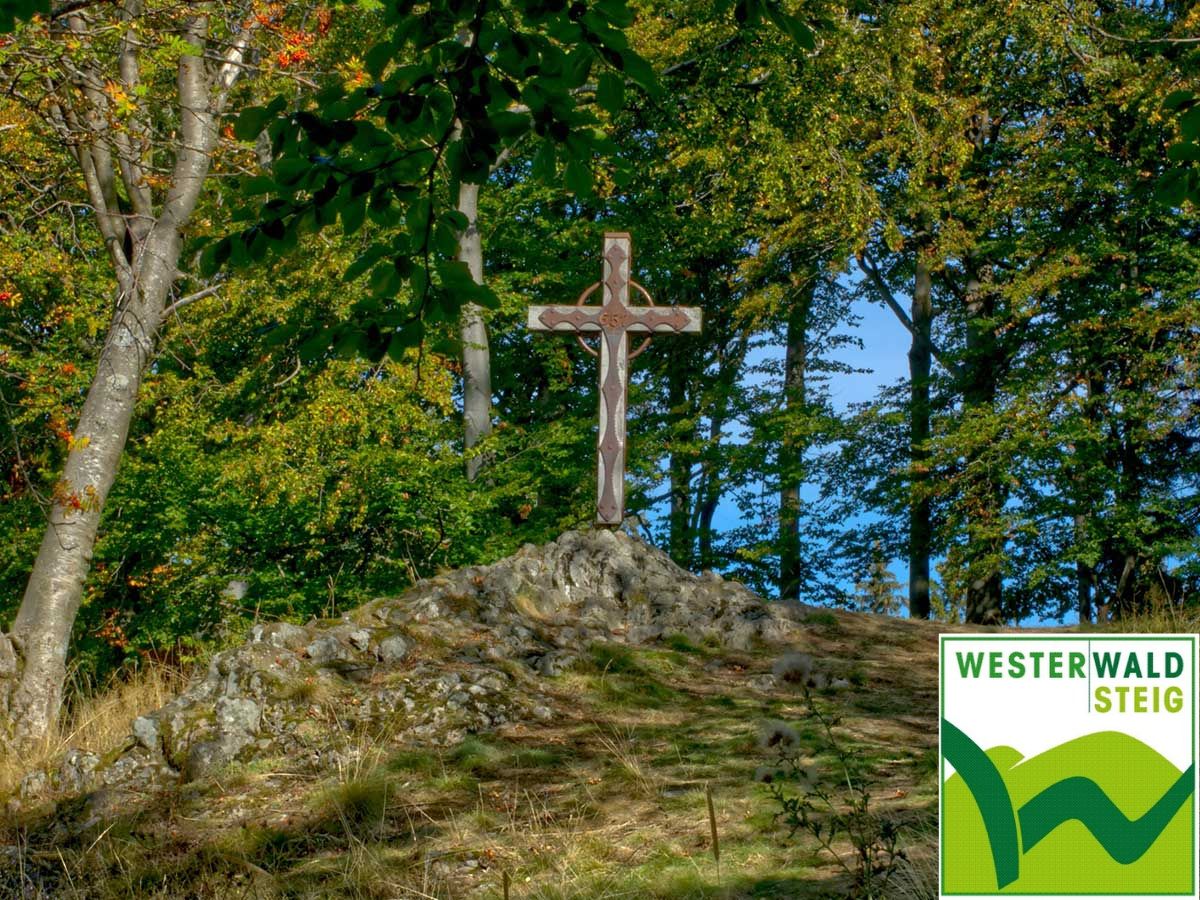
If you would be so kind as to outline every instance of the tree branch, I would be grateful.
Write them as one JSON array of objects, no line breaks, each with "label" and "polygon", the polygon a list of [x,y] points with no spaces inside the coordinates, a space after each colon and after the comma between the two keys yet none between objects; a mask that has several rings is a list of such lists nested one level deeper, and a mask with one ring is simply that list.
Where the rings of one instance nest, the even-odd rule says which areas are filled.
[{"label": "tree branch", "polygon": [[180,299],[165,308],[162,317],[164,319],[195,302],[213,295],[220,291],[223,285],[217,284],[206,288]]},{"label": "tree branch", "polygon": [[[866,275],[878,298],[884,302],[910,334],[915,334],[912,320],[895,298],[878,269],[868,255],[864,253],[858,257],[859,266]],[[933,356],[946,371],[957,379],[962,375],[961,369],[930,340],[930,349]]]},{"label": "tree branch", "polygon": [[[128,133],[118,130],[114,135],[118,150],[122,178],[136,215],[140,217],[142,223],[153,220],[153,205],[151,189],[146,180],[143,158],[149,142],[146,138],[149,130],[144,122],[136,120],[131,129],[134,136],[141,140],[143,147],[141,154],[137,152]],[[119,44],[118,69],[124,89],[130,98],[136,97],[136,89],[140,80],[140,68],[138,56],[139,41],[133,27],[134,20],[142,13],[143,5],[141,0],[126,0],[120,16],[125,27]],[[139,238],[143,237],[150,228],[145,225],[137,229]]]}]

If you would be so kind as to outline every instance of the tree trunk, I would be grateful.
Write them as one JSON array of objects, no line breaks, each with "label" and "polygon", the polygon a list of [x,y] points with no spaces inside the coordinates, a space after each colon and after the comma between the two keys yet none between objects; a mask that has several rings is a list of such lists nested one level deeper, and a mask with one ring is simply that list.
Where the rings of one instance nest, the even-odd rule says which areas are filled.
[{"label": "tree trunk", "polygon": [[702,475],[697,527],[699,563],[701,569],[711,569],[717,564],[713,548],[713,520],[721,497],[721,467],[720,463],[721,437],[723,431],[726,409],[723,404],[713,412],[710,422],[710,436],[705,458],[702,464]]},{"label": "tree trunk", "polygon": [[929,476],[930,398],[932,303],[932,285],[930,271],[919,247],[916,256],[916,270],[911,309],[912,341],[909,355],[911,396],[910,403],[910,460],[911,474],[909,510],[909,583],[908,592],[910,616],[916,618],[928,618],[930,613],[930,557],[932,536],[931,503],[926,489]]},{"label": "tree trunk", "polygon": [[[1073,517],[1074,534],[1077,554],[1081,545],[1089,539],[1092,529],[1091,512],[1099,506],[1096,487],[1087,476],[1088,469],[1096,462],[1102,451],[1095,441],[1088,437],[1077,441],[1075,445],[1075,463],[1076,475],[1072,478],[1073,501],[1076,511]],[[1095,566],[1080,558],[1076,562],[1076,604],[1080,623],[1091,623],[1096,613],[1096,602],[1097,572]],[[1087,378],[1087,395],[1083,413],[1089,432],[1094,428],[1099,411],[1097,407],[1106,391],[1105,382],[1097,373],[1090,373]]]},{"label": "tree trunk", "polygon": [[[178,230],[160,220],[133,258],[133,277],[118,293],[115,313],[72,439],[63,474],[55,489],[47,528],[9,638],[12,651],[7,683],[0,682],[0,701],[8,716],[11,741],[23,744],[40,738],[49,732],[61,708],[67,654],[73,625],[80,605],[105,501],[115,480],[132,421],[142,377],[154,353],[155,338],[174,278],[181,245]],[[0,677],[6,675],[0,662]]]},{"label": "tree trunk", "polygon": [[[1093,590],[1094,572],[1093,568],[1082,561],[1076,563],[1076,580],[1077,606],[1079,622],[1083,624],[1092,622],[1093,612]],[[1077,532],[1082,530],[1082,516],[1076,516],[1076,528]]]},{"label": "tree trunk", "polygon": [[[492,433],[491,411],[492,391],[489,339],[482,308],[473,303],[465,303],[462,308],[460,323],[460,335],[463,347],[462,357],[464,446],[467,458],[465,465],[468,480],[474,481],[486,463],[485,454],[471,452]],[[465,263],[477,284],[483,284],[483,260],[481,235],[478,225],[478,209],[479,185],[462,183],[459,189],[457,209],[467,217],[468,223],[459,240],[459,260]]]},{"label": "tree trunk", "polygon": [[[967,621],[976,624],[1000,624],[1003,620],[1002,575],[999,562],[1003,555],[1003,490],[984,457],[988,449],[977,445],[967,457],[964,496],[970,510],[968,514],[967,578],[965,601]],[[982,279],[978,265],[972,261],[968,272],[967,295],[967,359],[964,412],[969,418],[972,413],[989,414],[994,409],[999,368],[998,347],[992,319],[995,313],[994,299]]]},{"label": "tree trunk", "polygon": [[[692,480],[692,448],[695,436],[689,412],[686,367],[675,363],[670,366],[668,377],[668,426],[673,438],[668,464],[670,499],[668,519],[669,531],[669,553],[676,564],[691,570],[694,553],[694,531],[691,526],[693,501]],[[670,351],[673,362],[680,351]]]},{"label": "tree trunk", "polygon": [[[69,644],[106,499],[115,479],[132,421],[142,377],[154,355],[155,343],[180,260],[182,230],[192,215],[206,179],[216,141],[216,120],[240,71],[252,25],[244,25],[211,72],[203,56],[208,34],[208,17],[201,13],[183,22],[182,36],[201,52],[181,55],[177,69],[178,102],[181,115],[170,183],[157,216],[150,210],[151,199],[139,158],[122,149],[115,167],[113,145],[120,149],[125,135],[111,133],[96,72],[79,84],[90,106],[77,110],[49,103],[50,118],[68,137],[114,267],[117,287],[114,316],[72,439],[63,474],[54,491],[46,531],[10,635],[0,635],[0,712],[8,721],[0,742],[20,747],[47,736],[61,710]],[[132,88],[137,79],[136,41],[129,38],[132,28],[120,45],[120,78]],[[135,208],[133,216],[123,215],[116,200],[119,176]],[[124,23],[140,15],[141,4],[129,3],[122,13]],[[62,29],[79,35],[83,20],[69,17]],[[87,138],[80,141],[72,126],[86,121]]]},{"label": "tree trunk", "polygon": [[815,290],[815,277],[811,279],[796,292],[786,322],[784,373],[784,397],[786,414],[778,464],[780,481],[779,514],[780,567],[778,585],[779,599],[798,599],[803,579],[799,528],[800,512],[800,491],[803,480],[803,463],[804,443],[796,434],[795,420],[804,414],[806,402],[807,327]]}]

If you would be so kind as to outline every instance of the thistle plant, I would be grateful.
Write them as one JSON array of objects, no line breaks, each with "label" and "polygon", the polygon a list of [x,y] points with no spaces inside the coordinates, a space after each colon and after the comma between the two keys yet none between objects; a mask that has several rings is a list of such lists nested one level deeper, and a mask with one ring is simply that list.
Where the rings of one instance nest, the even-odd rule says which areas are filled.
[{"label": "thistle plant", "polygon": [[[758,767],[754,778],[764,785],[776,810],[775,821],[789,827],[789,838],[804,830],[813,836],[822,850],[852,879],[854,896],[870,898],[884,896],[897,862],[905,858],[894,823],[872,810],[869,771],[835,731],[841,718],[819,705],[812,691],[831,682],[827,676],[815,670],[812,659],[805,654],[788,654],[775,665],[776,680],[800,690],[804,705],[803,717],[817,726],[816,746],[805,748],[796,729],[784,722],[767,722],[760,737],[760,746],[771,758],[771,764]],[[830,763],[817,765],[817,757]]]}]

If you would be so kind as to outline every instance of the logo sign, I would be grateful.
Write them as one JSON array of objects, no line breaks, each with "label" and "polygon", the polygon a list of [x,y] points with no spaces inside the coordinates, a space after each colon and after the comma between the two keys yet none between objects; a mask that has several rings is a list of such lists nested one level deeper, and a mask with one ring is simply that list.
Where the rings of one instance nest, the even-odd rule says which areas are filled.
[{"label": "logo sign", "polygon": [[940,840],[941,896],[1130,897],[1197,897],[1197,635],[1131,635],[1109,636],[942,635],[940,644],[941,730]]}]

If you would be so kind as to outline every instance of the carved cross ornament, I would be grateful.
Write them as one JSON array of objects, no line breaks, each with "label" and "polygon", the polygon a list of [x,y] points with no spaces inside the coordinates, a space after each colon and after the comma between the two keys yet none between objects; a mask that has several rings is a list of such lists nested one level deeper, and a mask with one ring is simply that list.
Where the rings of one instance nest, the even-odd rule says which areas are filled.
[{"label": "carved cross ornament", "polygon": [[[603,279],[585,289],[574,306],[534,306],[529,309],[528,326],[530,330],[573,334],[588,353],[599,357],[600,398],[597,467],[597,526],[618,527],[624,518],[624,481],[626,446],[626,414],[629,361],[644,351],[650,340],[647,336],[633,352],[629,352],[628,335],[636,334],[698,333],[701,329],[701,309],[686,307],[656,307],[647,290],[631,278],[632,247],[628,233],[606,233],[603,242]],[[584,304],[598,288],[603,288],[602,303],[599,307]],[[649,305],[636,307],[629,302],[631,286]],[[594,350],[584,342],[583,335],[594,334],[600,337],[599,351]]]}]

